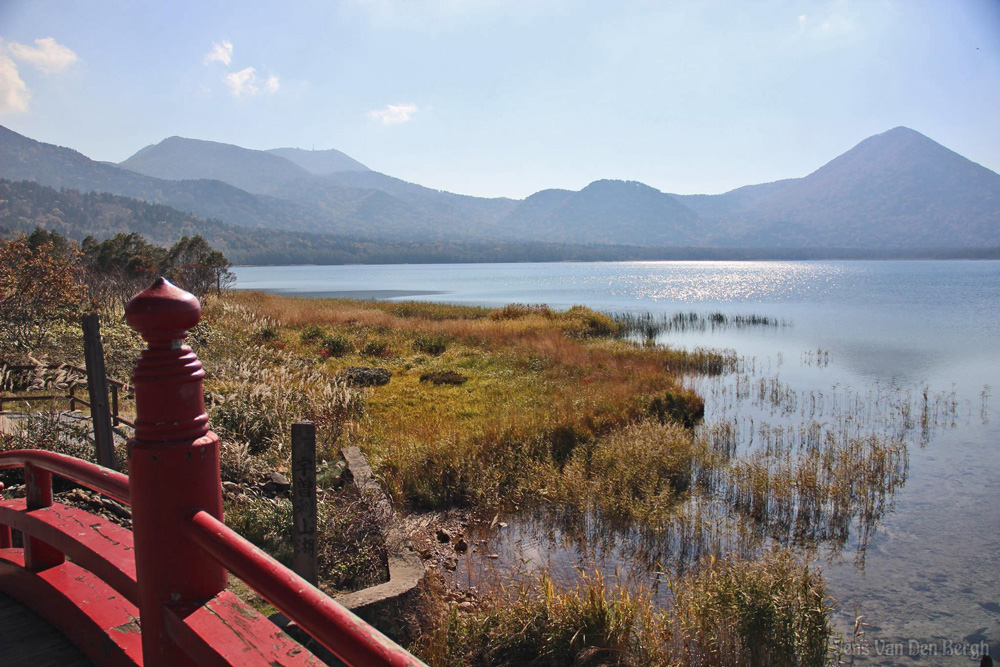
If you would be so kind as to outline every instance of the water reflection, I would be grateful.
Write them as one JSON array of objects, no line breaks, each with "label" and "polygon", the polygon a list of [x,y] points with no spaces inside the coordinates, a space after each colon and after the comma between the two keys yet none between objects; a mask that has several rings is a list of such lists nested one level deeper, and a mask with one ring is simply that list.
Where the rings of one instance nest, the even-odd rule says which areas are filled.
[{"label": "water reflection", "polygon": [[[686,383],[706,398],[706,418],[691,437],[692,454],[686,481],[668,480],[674,492],[636,500],[634,509],[622,510],[622,502],[594,479],[586,494],[552,492],[546,500],[509,519],[505,530],[486,530],[474,538],[484,541],[480,550],[461,565],[465,577],[481,577],[486,570],[514,573],[544,567],[567,583],[574,580],[580,567],[637,578],[655,587],[658,572],[682,572],[706,555],[736,554],[749,557],[780,543],[833,561],[846,555],[863,571],[868,550],[908,478],[910,448],[926,446],[935,433],[955,427],[961,418],[956,392],[877,381],[855,388],[835,382],[827,389],[798,388],[782,379],[789,362],[781,355],[775,361],[741,357],[719,376],[689,376]],[[830,351],[816,348],[799,352],[798,367],[822,374],[830,365]],[[693,320],[686,316],[660,320],[688,326]],[[701,319],[710,327],[711,316]],[[778,326],[766,320],[761,326]],[[650,465],[649,476],[658,474]]]}]

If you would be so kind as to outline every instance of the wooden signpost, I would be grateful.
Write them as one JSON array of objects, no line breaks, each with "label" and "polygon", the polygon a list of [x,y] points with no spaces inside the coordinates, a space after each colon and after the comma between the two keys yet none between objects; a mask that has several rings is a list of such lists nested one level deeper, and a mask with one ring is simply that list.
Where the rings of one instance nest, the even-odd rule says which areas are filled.
[{"label": "wooden signpost", "polygon": [[313,585],[317,585],[317,505],[316,482],[316,428],[313,422],[300,422],[292,424],[292,483],[293,505],[293,570]]}]

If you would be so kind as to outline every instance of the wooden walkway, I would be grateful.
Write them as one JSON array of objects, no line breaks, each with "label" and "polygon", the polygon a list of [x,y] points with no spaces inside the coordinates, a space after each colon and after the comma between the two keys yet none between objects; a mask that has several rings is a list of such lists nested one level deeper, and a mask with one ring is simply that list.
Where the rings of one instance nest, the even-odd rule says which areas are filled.
[{"label": "wooden walkway", "polygon": [[[94,667],[92,663],[62,634],[34,612],[17,601],[0,593],[0,666],[57,667]],[[10,433],[17,429],[17,422],[25,417],[19,413],[0,415],[0,433]]]},{"label": "wooden walkway", "polygon": [[0,665],[12,667],[22,665],[33,667],[94,667],[92,663],[63,635],[31,610],[5,595],[0,594]]}]

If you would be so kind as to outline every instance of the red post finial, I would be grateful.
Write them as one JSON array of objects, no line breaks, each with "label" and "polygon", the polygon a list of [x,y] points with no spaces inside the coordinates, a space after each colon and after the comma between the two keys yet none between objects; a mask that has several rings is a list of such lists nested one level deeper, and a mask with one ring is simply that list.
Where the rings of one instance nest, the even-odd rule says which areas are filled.
[{"label": "red post finial", "polygon": [[138,441],[160,442],[202,437],[208,430],[201,383],[205,375],[198,357],[182,342],[189,332],[200,321],[201,307],[197,298],[161,277],[151,286],[131,299],[125,309],[127,322],[149,343],[134,367],[133,379],[135,387],[137,417],[135,437]]},{"label": "red post finial", "polygon": [[135,436],[129,443],[129,473],[144,663],[148,667],[170,667],[195,664],[176,647],[164,623],[163,605],[198,605],[226,587],[226,570],[191,540],[184,528],[188,517],[201,509],[221,520],[222,506],[218,437],[209,430],[202,384],[205,374],[197,355],[182,341],[201,318],[201,306],[194,296],[161,278],[126,305],[126,320],[149,344],[135,364],[133,376],[136,409]]},{"label": "red post finial", "polygon": [[197,298],[192,294],[177,287],[161,276],[148,288],[131,299],[125,309],[126,321],[153,347],[162,347],[164,343],[170,344],[174,341],[180,341],[186,338],[188,331],[199,323],[201,315],[201,307]]}]

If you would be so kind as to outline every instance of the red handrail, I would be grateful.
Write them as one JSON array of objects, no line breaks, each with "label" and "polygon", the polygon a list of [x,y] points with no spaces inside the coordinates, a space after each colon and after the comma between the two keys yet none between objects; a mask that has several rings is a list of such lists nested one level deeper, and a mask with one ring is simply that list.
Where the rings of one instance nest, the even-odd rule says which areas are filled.
[{"label": "red handrail", "polygon": [[400,667],[423,665],[420,661],[298,575],[268,555],[210,514],[199,510],[190,519],[191,538],[224,566],[270,602],[315,639],[349,665]]},{"label": "red handrail", "polygon": [[74,481],[100,493],[126,504],[130,504],[129,478],[125,475],[83,460],[54,452],[39,450],[14,450],[0,453],[0,469],[23,466],[28,464],[49,472]]},{"label": "red handrail", "polygon": [[[76,548],[89,540],[89,548],[128,579],[134,570],[134,607],[123,608],[128,623],[117,614],[114,627],[93,624],[111,618],[103,612],[122,601],[116,595],[96,602],[82,599],[71,608],[90,616],[92,634],[78,645],[95,650],[110,638],[122,645],[122,663],[150,667],[176,667],[211,660],[213,665],[245,660],[249,649],[272,664],[259,649],[278,657],[277,664],[300,663],[305,655],[297,645],[284,654],[286,638],[278,639],[273,625],[250,637],[251,625],[260,630],[261,618],[226,592],[226,569],[233,572],[349,665],[391,667],[418,666],[423,663],[310,584],[239,536],[222,522],[222,499],[217,436],[209,430],[202,386],[204,371],[195,353],[181,342],[200,319],[200,303],[192,296],[161,279],[130,302],[125,313],[130,324],[148,343],[133,373],[137,412],[135,437],[128,442],[129,476],[68,456],[47,451],[23,450],[0,453],[0,468],[24,466],[27,494],[23,506],[28,513],[53,506],[51,474],[62,476],[131,506],[133,533],[116,541],[63,508],[17,523],[24,534],[23,572],[41,581],[46,572],[63,573],[53,591],[67,599],[74,584],[63,574],[76,567],[54,543],[71,554],[86,552]],[[79,523],[79,529],[96,531],[107,545],[80,537],[76,525],[52,538],[52,518]],[[141,656],[134,655],[135,619],[136,610],[140,619]],[[10,525],[0,525],[0,549],[10,549]],[[0,557],[0,566],[16,565],[20,556],[14,550]]]}]

